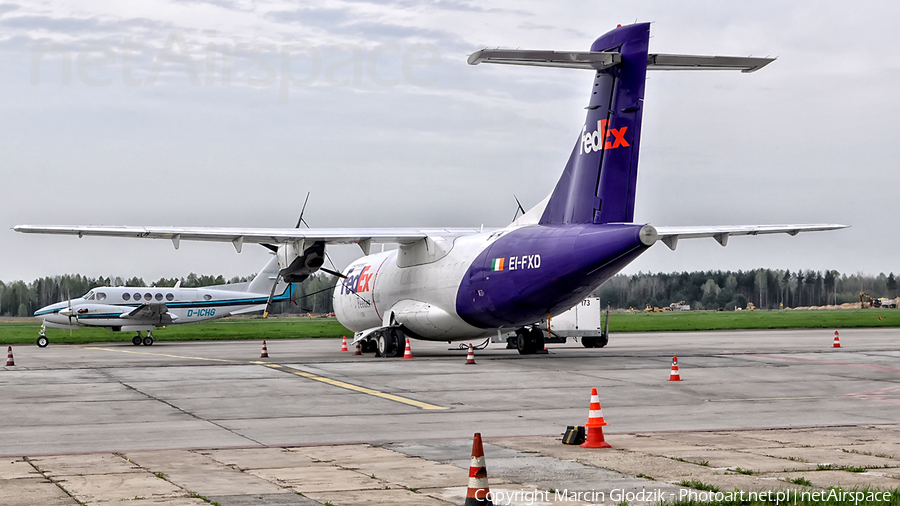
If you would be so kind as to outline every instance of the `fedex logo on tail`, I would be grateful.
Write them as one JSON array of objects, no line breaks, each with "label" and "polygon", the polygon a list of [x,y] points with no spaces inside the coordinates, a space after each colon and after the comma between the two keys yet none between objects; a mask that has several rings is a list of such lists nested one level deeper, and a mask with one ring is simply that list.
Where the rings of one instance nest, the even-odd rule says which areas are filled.
[{"label": "fedex logo on tail", "polygon": [[630,145],[625,138],[625,133],[628,127],[614,128],[607,128],[607,119],[597,120],[597,129],[591,132],[587,132],[587,124],[583,127],[581,139],[583,153],[588,154],[592,152],[599,152],[605,149],[614,149],[620,147],[628,147]]}]

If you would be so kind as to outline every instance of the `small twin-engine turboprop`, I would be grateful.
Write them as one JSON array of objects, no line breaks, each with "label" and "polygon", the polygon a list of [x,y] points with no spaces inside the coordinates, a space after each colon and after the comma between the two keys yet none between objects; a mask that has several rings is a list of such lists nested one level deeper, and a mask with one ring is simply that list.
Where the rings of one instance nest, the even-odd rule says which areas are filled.
[{"label": "small twin-engine turboprop", "polygon": [[[542,348],[543,334],[534,323],[566,311],[660,240],[673,251],[680,239],[712,237],[724,247],[730,236],[832,230],[843,224],[656,227],[633,222],[646,70],[739,70],[748,74],[772,62],[767,58],[649,54],[649,22],[618,27],[595,40],[588,51],[547,51],[484,49],[469,56],[469,64],[487,63],[583,69],[595,75],[586,104],[586,119],[576,130],[575,144],[560,178],[548,197],[505,228],[495,229],[394,228],[388,229],[280,229],[185,227],[17,226],[19,232],[169,239],[178,247],[181,240],[232,242],[238,251],[245,242],[261,243],[276,251],[281,277],[288,281],[299,281],[321,268],[326,245],[357,243],[365,255],[343,270],[341,283],[334,292],[334,310],[341,324],[356,332],[356,341],[384,356],[403,355],[405,337],[437,341],[469,340],[516,332],[519,353],[532,353]],[[399,243],[399,249],[370,254],[372,243]]]},{"label": "small twin-engine turboprop", "polygon": [[[291,299],[292,285],[280,281],[276,286],[278,274],[277,260],[274,255],[251,282],[194,288],[181,288],[179,283],[174,287],[96,287],[81,297],[53,304],[40,309],[33,314],[44,321],[37,341],[38,347],[45,347],[50,343],[45,334],[45,327],[72,329],[83,327],[104,327],[116,332],[120,331],[137,332],[132,340],[133,344],[151,346],[154,341],[152,330],[156,327],[193,323],[265,310],[271,292],[280,292],[272,297],[274,301]],[[146,336],[141,335],[142,330],[146,332]]]}]

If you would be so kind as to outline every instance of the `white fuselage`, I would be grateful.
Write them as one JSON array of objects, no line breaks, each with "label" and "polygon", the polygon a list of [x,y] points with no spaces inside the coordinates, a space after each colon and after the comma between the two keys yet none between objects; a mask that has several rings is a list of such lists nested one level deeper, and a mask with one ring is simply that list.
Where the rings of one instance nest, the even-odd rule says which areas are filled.
[{"label": "white fuselage", "polygon": [[[424,247],[424,257],[404,261],[403,256],[414,256],[421,252],[407,251],[403,248],[365,256],[355,261],[342,273],[349,277],[338,284],[334,292],[334,310],[339,321],[353,332],[400,323],[423,339],[441,341],[495,335],[496,331],[477,328],[464,322],[456,312],[456,299],[461,281],[474,260],[490,243],[510,228],[499,231],[487,232],[437,241]],[[403,309],[404,321],[390,322],[392,309]],[[400,267],[404,262],[414,264]]]},{"label": "white fuselage", "polygon": [[[100,287],[92,290],[82,297],[50,305],[36,312],[35,316],[41,318],[47,327],[69,328],[83,326],[111,327],[115,330],[150,330],[156,326],[193,323],[220,318],[234,314],[264,310],[268,294],[242,292],[215,288],[112,287]],[[142,317],[138,315],[126,316],[142,305],[164,305],[166,309],[165,313],[152,313]]]}]

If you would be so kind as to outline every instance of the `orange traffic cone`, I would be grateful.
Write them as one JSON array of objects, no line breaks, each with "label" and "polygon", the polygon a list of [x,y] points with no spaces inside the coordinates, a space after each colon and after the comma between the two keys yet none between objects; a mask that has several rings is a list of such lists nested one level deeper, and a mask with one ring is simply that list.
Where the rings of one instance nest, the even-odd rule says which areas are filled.
[{"label": "orange traffic cone", "polygon": [[355,351],[354,355],[362,355],[361,348],[361,344],[358,342],[357,342]]},{"label": "orange traffic cone", "polygon": [[491,501],[482,441],[480,432],[474,434],[472,453],[469,475],[469,481],[464,506],[493,506]]},{"label": "orange traffic cone", "polygon": [[476,365],[473,348],[472,344],[469,344],[466,362],[466,365]]},{"label": "orange traffic cone", "polygon": [[346,336],[343,336],[341,351],[344,352],[348,352],[349,350],[347,346]]},{"label": "orange traffic cone", "polygon": [[410,342],[409,338],[406,338],[406,345],[404,354],[403,359],[412,359],[414,358],[411,351]]},{"label": "orange traffic cone", "polygon": [[15,366],[11,345],[8,348],[8,357],[7,361],[6,366]]},{"label": "orange traffic cone", "polygon": [[588,429],[585,442],[579,445],[584,448],[611,448],[611,445],[605,442],[601,427],[608,425],[604,420],[598,394],[596,388],[592,388],[591,401],[589,411],[589,418],[588,422],[584,427]]},{"label": "orange traffic cone", "polygon": [[267,358],[269,357],[267,351],[266,342],[264,339],[262,346],[262,348],[260,358]]},{"label": "orange traffic cone", "polygon": [[681,381],[678,365],[677,356],[673,356],[672,367],[669,380],[667,381]]},{"label": "orange traffic cone", "polygon": [[838,331],[835,331],[834,335],[833,348],[842,348],[839,337],[839,335]]}]

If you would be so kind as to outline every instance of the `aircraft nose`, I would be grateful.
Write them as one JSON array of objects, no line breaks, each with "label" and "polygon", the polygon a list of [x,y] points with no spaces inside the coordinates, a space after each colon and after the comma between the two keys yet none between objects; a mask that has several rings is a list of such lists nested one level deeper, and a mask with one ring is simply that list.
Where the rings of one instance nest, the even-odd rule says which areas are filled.
[{"label": "aircraft nose", "polygon": [[66,302],[60,302],[43,307],[34,312],[34,316],[38,316],[55,313],[61,309],[66,307]]}]

